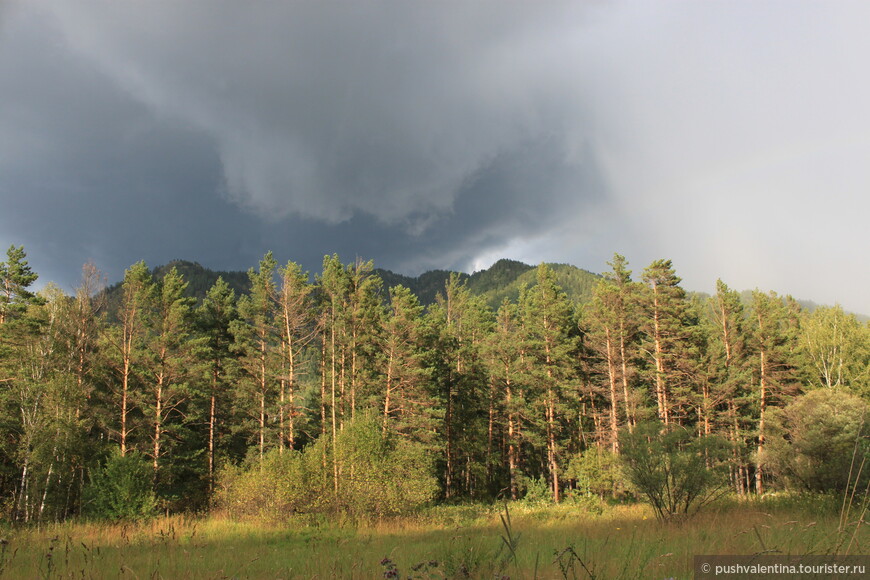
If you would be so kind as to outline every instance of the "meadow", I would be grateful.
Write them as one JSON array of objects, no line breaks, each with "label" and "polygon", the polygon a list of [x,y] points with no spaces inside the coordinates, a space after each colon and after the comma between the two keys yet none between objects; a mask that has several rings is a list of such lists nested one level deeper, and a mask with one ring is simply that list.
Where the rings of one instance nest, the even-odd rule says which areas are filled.
[{"label": "meadow", "polygon": [[532,506],[521,502],[509,505],[464,505],[431,507],[413,516],[378,521],[355,521],[298,515],[282,522],[234,520],[217,514],[205,517],[169,516],[136,523],[105,523],[71,522],[33,527],[3,529],[0,550],[0,578],[238,579],[281,578],[329,579],[416,578],[579,579],[692,578],[692,557],[697,554],[865,554],[870,541],[860,508],[842,514],[838,498],[827,496],[776,496],[747,502],[728,498],[687,520],[660,523],[646,505],[608,505],[589,503]]}]

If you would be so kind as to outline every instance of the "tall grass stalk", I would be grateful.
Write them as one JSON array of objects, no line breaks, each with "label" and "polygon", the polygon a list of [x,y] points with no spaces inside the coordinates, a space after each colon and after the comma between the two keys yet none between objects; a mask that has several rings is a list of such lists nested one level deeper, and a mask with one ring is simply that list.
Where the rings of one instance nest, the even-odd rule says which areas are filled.
[{"label": "tall grass stalk", "polygon": [[[867,457],[865,453],[861,453],[862,457],[857,473],[853,475],[856,459],[859,452],[864,423],[863,419],[858,432],[853,449],[853,453],[841,508],[838,530],[842,536],[850,525],[849,521],[856,494],[860,484],[861,478]],[[867,512],[870,495],[870,478],[864,490],[861,500],[860,515],[854,523],[854,527],[844,554],[848,556],[856,540],[859,530],[864,523],[864,518]]]}]

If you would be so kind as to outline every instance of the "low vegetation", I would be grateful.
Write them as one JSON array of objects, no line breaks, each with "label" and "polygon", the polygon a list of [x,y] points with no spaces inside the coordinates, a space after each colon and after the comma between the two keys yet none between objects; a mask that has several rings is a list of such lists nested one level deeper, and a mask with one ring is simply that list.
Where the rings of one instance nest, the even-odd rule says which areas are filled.
[{"label": "low vegetation", "polygon": [[206,518],[171,516],[134,523],[67,523],[5,530],[0,555],[0,578],[322,578],[413,578],[446,579],[450,578],[577,579],[691,578],[693,554],[854,554],[866,549],[870,537],[858,518],[841,524],[837,497],[780,495],[758,500],[724,499],[689,521],[661,523],[650,508],[641,504],[608,505],[597,514],[574,502],[536,507],[525,503],[433,507],[399,517],[342,522],[291,515],[280,522],[216,514]]}]

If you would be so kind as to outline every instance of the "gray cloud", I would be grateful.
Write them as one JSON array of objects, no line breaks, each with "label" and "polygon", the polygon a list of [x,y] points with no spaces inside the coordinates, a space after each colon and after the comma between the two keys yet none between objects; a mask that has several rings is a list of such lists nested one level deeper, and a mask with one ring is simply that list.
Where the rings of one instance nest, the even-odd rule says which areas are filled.
[{"label": "gray cloud", "polygon": [[[314,270],[325,252],[376,258],[377,264],[411,273],[432,267],[480,268],[499,257],[567,261],[595,271],[616,251],[626,254],[639,272],[653,258],[672,257],[689,288],[711,290],[716,276],[737,287],[772,288],[869,312],[865,289],[870,283],[864,250],[849,257],[849,249],[865,248],[870,121],[865,107],[870,91],[862,65],[870,43],[861,28],[868,11],[863,4],[775,3],[515,3],[301,2],[34,0],[7,5],[0,17],[0,200],[0,244],[24,243],[42,276],[70,282],[83,260],[93,258],[113,275],[140,257],[154,264],[183,256],[216,268],[247,268],[269,248]],[[849,284],[830,284],[833,273],[852,270]]]},{"label": "gray cloud", "polygon": [[[157,115],[191,125],[212,138],[219,153],[228,197],[262,216],[275,219],[293,215],[337,224],[361,212],[388,224],[403,223],[410,232],[422,232],[431,220],[450,211],[463,184],[518,142],[561,133],[561,127],[579,95],[558,95],[563,111],[539,112],[559,75],[547,74],[555,41],[546,28],[534,28],[536,17],[524,22],[530,11],[511,7],[499,15],[494,5],[449,8],[432,4],[365,2],[351,5],[324,3],[159,2],[137,5],[114,2],[64,2],[49,5],[69,49],[96,64],[129,95]],[[547,7],[545,21],[565,18],[565,8]],[[565,66],[570,66],[573,54],[565,52]]]}]

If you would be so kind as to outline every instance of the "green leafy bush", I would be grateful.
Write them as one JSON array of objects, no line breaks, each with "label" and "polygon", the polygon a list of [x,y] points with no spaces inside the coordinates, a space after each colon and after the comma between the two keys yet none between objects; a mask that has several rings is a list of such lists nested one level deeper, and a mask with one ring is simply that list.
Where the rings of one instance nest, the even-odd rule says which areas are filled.
[{"label": "green leafy bush", "polygon": [[546,478],[542,477],[533,478],[531,477],[524,477],[521,482],[521,489],[525,492],[522,501],[531,505],[542,505],[549,504],[553,502],[552,490]]},{"label": "green leafy bush", "polygon": [[397,439],[394,433],[383,434],[379,420],[364,417],[353,422],[339,434],[335,448],[339,473],[338,507],[343,511],[358,515],[393,515],[413,510],[431,501],[437,492],[437,481],[432,475],[431,461],[423,448]]},{"label": "green leafy bush", "polygon": [[90,480],[84,490],[84,514],[100,519],[121,520],[134,520],[148,517],[154,514],[157,500],[151,486],[153,472],[147,460],[138,452],[129,452],[123,457],[117,449],[107,460],[104,466],[90,472]]},{"label": "green leafy bush", "polygon": [[227,466],[220,471],[218,479],[217,504],[237,516],[274,517],[299,511],[304,508],[310,508],[312,503],[310,496],[317,486],[312,480],[318,470],[309,469],[302,452],[286,450],[281,454],[277,449],[265,454],[262,465],[256,460],[243,467]]},{"label": "green leafy bush", "polygon": [[571,458],[566,474],[567,478],[575,479],[578,492],[582,495],[596,495],[602,498],[617,493],[622,483],[621,465],[618,456],[609,450],[595,446]]},{"label": "green leafy bush", "polygon": [[411,512],[432,501],[437,492],[437,480],[432,474],[432,463],[422,447],[400,440],[394,433],[382,431],[380,422],[376,418],[361,417],[345,426],[333,444],[331,437],[323,437],[302,451],[272,451],[266,455],[262,463],[255,461],[244,467],[227,467],[219,475],[217,505],[233,514],[281,519],[294,513],[338,512],[356,517],[377,517]]},{"label": "green leafy bush", "polygon": [[625,472],[636,490],[648,500],[660,520],[669,520],[679,516],[689,515],[722,494],[727,487],[727,470],[725,466],[727,447],[720,438],[711,436],[700,437],[680,426],[666,426],[658,422],[638,424],[633,433],[625,431],[620,434],[620,445]]},{"label": "green leafy bush", "polygon": [[772,413],[771,426],[766,452],[769,466],[791,486],[798,489],[817,492],[846,490],[850,480],[864,488],[870,474],[870,469],[866,465],[859,471],[863,459],[870,454],[868,447],[868,405],[862,398],[839,389],[820,388],[798,397],[785,407]]}]

